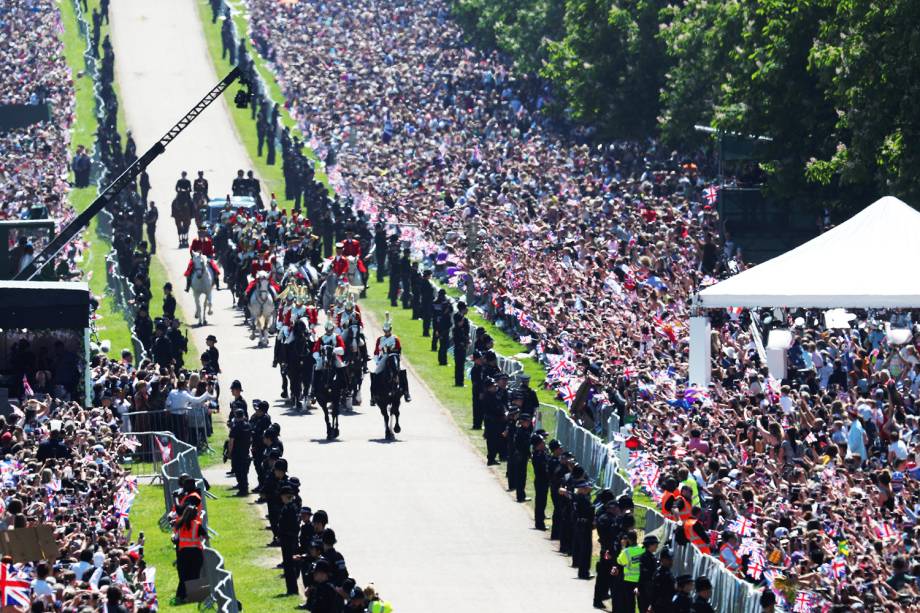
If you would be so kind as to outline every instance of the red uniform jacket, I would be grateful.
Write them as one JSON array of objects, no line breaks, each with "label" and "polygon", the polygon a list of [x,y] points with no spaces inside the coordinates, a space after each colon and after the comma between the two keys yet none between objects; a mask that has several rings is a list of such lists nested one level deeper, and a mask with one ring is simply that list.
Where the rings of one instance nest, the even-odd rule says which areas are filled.
[{"label": "red uniform jacket", "polygon": [[334,257],[332,261],[332,271],[338,276],[343,276],[347,275],[349,268],[349,263],[345,257]]},{"label": "red uniform jacket", "polygon": [[[394,335],[393,336],[395,343],[391,353],[401,353],[401,345],[398,337]],[[377,355],[381,353],[380,342],[382,337],[378,337],[378,338],[375,344],[374,355]]]},{"label": "red uniform jacket", "polygon": [[212,239],[210,237],[198,238],[196,237],[192,242],[190,246],[190,252],[199,252],[210,258],[210,257],[214,257],[214,247]]},{"label": "red uniform jacket", "polygon": [[[313,353],[318,353],[321,349],[323,345],[322,340],[322,336],[315,341],[313,348]],[[344,350],[345,346],[343,339],[340,335],[336,334],[335,337],[335,345],[340,348]]]},{"label": "red uniform jacket", "polygon": [[361,257],[361,249],[359,241],[352,239],[348,240],[343,240],[343,256],[353,256],[360,259]]}]

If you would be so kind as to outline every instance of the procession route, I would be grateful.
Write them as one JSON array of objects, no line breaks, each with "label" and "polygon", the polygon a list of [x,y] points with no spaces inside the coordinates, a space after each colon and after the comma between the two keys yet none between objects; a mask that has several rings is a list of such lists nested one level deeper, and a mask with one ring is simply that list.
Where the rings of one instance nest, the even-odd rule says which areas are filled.
[{"label": "procession route", "polygon": [[[208,334],[216,334],[221,358],[224,420],[230,381],[240,379],[250,406],[254,397],[271,401],[270,416],[279,423],[292,474],[301,478],[304,503],[327,511],[352,575],[363,585],[372,581],[400,613],[460,612],[497,613],[590,611],[593,582],[576,580],[566,557],[558,555],[544,533],[535,531],[529,506],[514,503],[448,414],[410,369],[409,378],[413,401],[403,405],[399,441],[387,443],[379,410],[365,404],[340,418],[341,439],[327,444],[321,410],[300,416],[279,399],[280,377],[272,365],[272,348],[256,349],[227,291],[219,291],[207,326],[189,329],[201,349]],[[112,35],[121,100],[139,151],[145,151],[219,79],[211,63],[193,0],[113,0],[111,9]],[[205,111],[150,168],[151,196],[160,209],[157,253],[164,264],[188,323],[195,311],[191,295],[184,293],[184,271],[189,259],[187,250],[180,249],[170,211],[175,182],[183,169],[193,181],[198,170],[204,170],[212,197],[225,195],[237,170],[252,167],[222,98]],[[365,315],[369,344],[380,334],[378,324]],[[253,542],[253,555],[264,556],[266,551]],[[243,603],[247,610],[259,611],[259,603]],[[285,591],[283,581],[278,578],[278,593]]]}]

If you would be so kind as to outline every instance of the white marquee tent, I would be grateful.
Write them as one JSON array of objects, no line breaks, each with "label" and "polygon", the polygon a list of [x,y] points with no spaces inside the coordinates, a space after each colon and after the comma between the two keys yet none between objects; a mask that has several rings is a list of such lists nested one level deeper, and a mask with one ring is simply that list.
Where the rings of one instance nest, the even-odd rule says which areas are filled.
[{"label": "white marquee tent", "polygon": [[920,261],[920,213],[895,197],[883,197],[847,221],[797,248],[703,290],[696,296],[695,305],[701,312],[691,319],[691,350],[690,379],[697,384],[709,384],[709,322],[704,310],[730,307],[883,308],[920,308],[920,275],[916,272]]}]

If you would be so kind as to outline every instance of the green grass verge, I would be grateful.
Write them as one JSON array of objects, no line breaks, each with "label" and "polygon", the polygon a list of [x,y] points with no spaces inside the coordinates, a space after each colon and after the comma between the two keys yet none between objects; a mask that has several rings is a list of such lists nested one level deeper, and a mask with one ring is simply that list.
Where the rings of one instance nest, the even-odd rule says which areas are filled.
[{"label": "green grass verge", "polygon": [[[267,549],[260,547],[270,539],[270,534],[263,529],[260,506],[250,504],[247,499],[234,497],[233,492],[225,487],[216,487],[211,490],[218,498],[207,501],[209,526],[218,533],[211,540],[211,544],[224,558],[226,567],[232,574],[237,597],[247,611],[270,613],[289,612],[299,601],[298,596],[283,596],[284,584],[274,566],[280,559],[280,549]],[[158,485],[142,485],[132,508],[131,519],[133,530],[145,532],[146,542],[144,553],[147,564],[157,569],[156,580],[160,611],[164,613],[175,611],[191,612],[197,610],[197,603],[192,603],[179,606],[169,604],[179,583],[174,566],[175,551],[169,534],[159,530],[158,521],[165,509],[162,488]]]},{"label": "green grass verge", "polygon": [[[257,173],[269,192],[275,193],[280,206],[289,209],[293,202],[285,199],[284,178],[281,166],[281,149],[276,151],[276,164],[269,166],[263,157],[258,157],[258,139],[255,122],[251,119],[251,109],[238,109],[233,102],[236,90],[232,88],[225,93],[228,108],[237,132],[247,151]],[[212,61],[219,75],[223,75],[232,68],[228,58],[222,58],[221,21],[211,24],[211,10],[207,0],[197,0],[198,13]],[[303,137],[295,121],[283,106],[284,96],[272,72],[263,59],[254,49],[250,49],[250,55],[254,58],[256,69],[267,85],[271,99],[281,104],[280,120],[282,124],[290,128],[292,136]],[[239,33],[244,34],[249,41],[249,26],[246,18],[241,11],[243,7],[240,3],[230,2],[236,10],[232,17]],[[322,169],[317,169],[316,175],[319,180],[328,186],[328,180]],[[306,147],[305,152],[311,159],[316,159],[315,154]],[[263,156],[267,156],[267,147],[263,152]]]}]

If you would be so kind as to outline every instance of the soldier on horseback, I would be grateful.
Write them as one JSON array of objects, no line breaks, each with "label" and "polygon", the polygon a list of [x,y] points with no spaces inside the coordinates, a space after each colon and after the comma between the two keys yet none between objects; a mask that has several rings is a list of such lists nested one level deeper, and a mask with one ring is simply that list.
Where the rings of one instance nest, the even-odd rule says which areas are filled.
[{"label": "soldier on horseback", "polygon": [[[209,228],[205,227],[203,234],[193,240],[190,246],[190,254],[200,253],[208,259],[208,263],[214,273],[215,289],[219,290],[219,280],[220,272],[217,264],[214,259],[215,251]],[[186,278],[186,286],[185,291],[189,292],[191,288],[191,276],[193,271],[194,263],[191,259],[184,274]]]},{"label": "soldier on horseback", "polygon": [[[385,390],[380,389],[379,377],[383,372],[388,355],[395,354],[401,356],[401,344],[399,338],[392,334],[392,322],[388,311],[382,329],[384,334],[378,338],[375,344],[374,354],[375,358],[375,366],[371,376],[371,404],[375,405],[375,397]],[[407,375],[405,369],[400,368],[399,377],[400,390],[402,395],[407,402],[411,401],[408,384]]]}]

